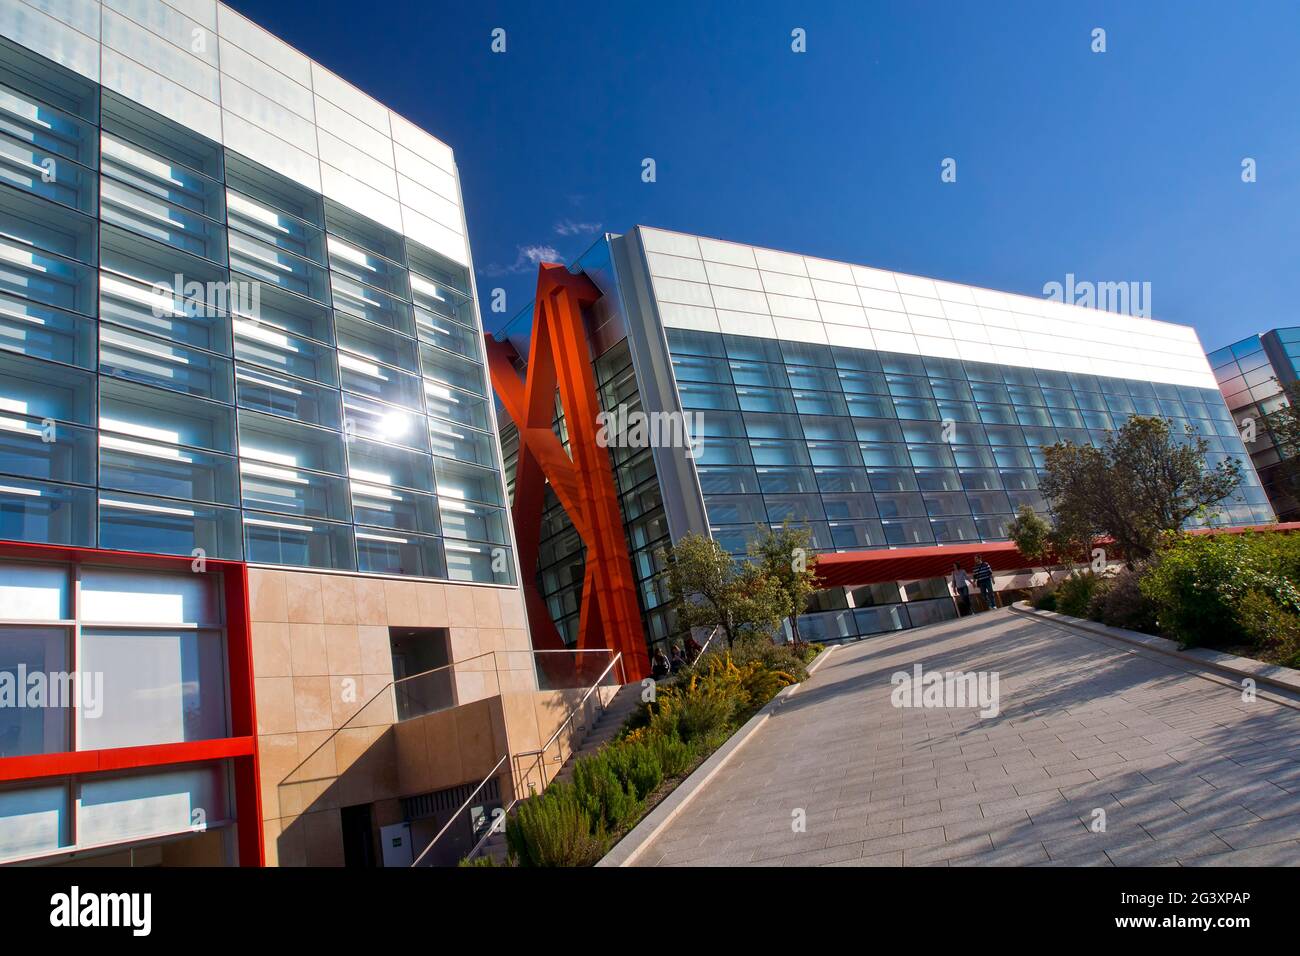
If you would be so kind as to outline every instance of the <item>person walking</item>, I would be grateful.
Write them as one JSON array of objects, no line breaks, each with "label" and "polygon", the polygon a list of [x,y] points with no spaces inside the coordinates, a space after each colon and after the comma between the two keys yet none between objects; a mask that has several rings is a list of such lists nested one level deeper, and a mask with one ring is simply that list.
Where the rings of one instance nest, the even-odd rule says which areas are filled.
[{"label": "person walking", "polygon": [[971,614],[971,606],[969,588],[970,578],[960,564],[955,562],[952,571],[952,584],[958,596],[958,604],[959,616],[967,616]]},{"label": "person walking", "polygon": [[671,668],[670,661],[661,648],[656,648],[652,661],[652,677],[656,680],[661,680],[667,678],[671,672]]},{"label": "person walking", "polygon": [[997,607],[996,597],[993,585],[993,571],[990,565],[983,560],[982,556],[978,555],[974,558],[976,562],[973,572],[973,578],[988,609],[991,610]]}]

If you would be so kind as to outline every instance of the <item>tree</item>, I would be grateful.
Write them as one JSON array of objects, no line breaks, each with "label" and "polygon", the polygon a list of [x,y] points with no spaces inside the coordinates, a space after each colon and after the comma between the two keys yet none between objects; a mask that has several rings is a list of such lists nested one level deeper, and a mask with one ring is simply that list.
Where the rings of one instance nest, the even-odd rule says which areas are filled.
[{"label": "tree", "polygon": [[1163,532],[1179,530],[1189,518],[1209,516],[1211,507],[1226,499],[1242,481],[1241,465],[1235,458],[1226,458],[1211,468],[1205,462],[1209,443],[1188,425],[1183,436],[1175,436],[1170,420],[1133,414],[1119,429],[1109,432],[1102,447],[1063,442],[1044,448],[1046,470],[1039,487],[1048,501],[1055,527],[1063,536],[1090,542],[1097,537],[1110,536],[1130,566],[1152,555]]},{"label": "tree", "polygon": [[679,627],[685,628],[721,628],[730,648],[738,640],[749,635],[774,632],[784,618],[785,600],[777,583],[767,578],[752,564],[739,564],[715,539],[699,534],[687,534],[664,552],[665,576],[671,602],[676,608]]},{"label": "tree", "polygon": [[1033,563],[1042,565],[1049,573],[1049,581],[1053,580],[1056,570],[1086,560],[1091,551],[1092,541],[1085,531],[1065,525],[1057,526],[1041,517],[1028,505],[1021,505],[1016,515],[1005,527],[1005,534],[1015,544],[1022,555]]},{"label": "tree", "polygon": [[757,557],[758,570],[766,579],[776,583],[783,617],[790,622],[793,639],[796,645],[802,643],[798,626],[798,617],[805,612],[810,598],[818,589],[815,568],[817,556],[812,550],[812,532],[808,527],[792,528],[786,520],[779,530],[761,526],[758,535],[749,544],[749,552]]}]

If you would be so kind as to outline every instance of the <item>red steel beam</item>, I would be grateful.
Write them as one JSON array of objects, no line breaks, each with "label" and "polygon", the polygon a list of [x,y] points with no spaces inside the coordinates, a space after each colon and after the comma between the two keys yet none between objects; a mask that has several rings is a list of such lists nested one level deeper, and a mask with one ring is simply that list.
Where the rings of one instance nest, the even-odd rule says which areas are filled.
[{"label": "red steel beam", "polygon": [[[580,649],[608,648],[621,652],[628,681],[649,676],[650,667],[609,450],[598,442],[600,404],[597,395],[593,365],[582,317],[582,308],[595,302],[601,294],[586,275],[574,275],[561,265],[543,263],[539,269],[526,379],[521,381],[512,364],[509,346],[485,335],[488,371],[503,407],[519,430],[519,450],[512,510],[531,630],[539,648],[564,646],[535,583],[545,482],[549,483],[587,549],[580,614],[578,645]],[[569,453],[552,430],[555,395],[558,390],[568,433]]]}]

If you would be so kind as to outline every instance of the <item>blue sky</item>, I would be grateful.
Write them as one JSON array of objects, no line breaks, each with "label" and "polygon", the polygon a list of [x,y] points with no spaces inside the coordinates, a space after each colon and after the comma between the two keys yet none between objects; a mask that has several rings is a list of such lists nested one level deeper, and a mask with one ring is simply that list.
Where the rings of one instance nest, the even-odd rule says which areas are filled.
[{"label": "blue sky", "polygon": [[[457,155],[481,297],[502,286],[511,315],[530,298],[537,254],[572,260],[602,231],[620,232],[640,223],[1035,295],[1070,272],[1081,280],[1151,282],[1154,317],[1196,326],[1207,350],[1273,326],[1300,324],[1294,303],[1300,296],[1300,6],[1289,0],[1231,5],[1191,2],[821,2],[817,3],[572,0],[566,3],[315,0],[229,0],[230,4],[453,146]],[[791,52],[791,30],[806,30],[807,53]],[[941,183],[940,164],[956,159],[957,182]],[[491,52],[491,31],[506,29],[506,53]],[[656,160],[657,182],[641,182],[643,158]],[[1256,161],[1257,182],[1242,183],[1242,159]],[[1097,26],[1106,29],[1106,53],[1089,49]],[[489,329],[504,320],[483,308]]]}]

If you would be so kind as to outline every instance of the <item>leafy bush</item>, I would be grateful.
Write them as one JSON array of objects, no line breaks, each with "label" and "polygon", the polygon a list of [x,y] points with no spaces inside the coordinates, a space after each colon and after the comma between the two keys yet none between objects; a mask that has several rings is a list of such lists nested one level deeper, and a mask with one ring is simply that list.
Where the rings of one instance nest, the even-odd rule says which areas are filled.
[{"label": "leafy bush", "polygon": [[[789,643],[777,644],[767,637],[759,635],[738,641],[729,653],[732,662],[739,666],[755,662],[769,669],[791,674],[801,681],[807,678],[807,664],[820,651],[821,645],[804,644],[797,646]],[[704,668],[708,662],[703,661],[696,668]],[[722,655],[711,655],[710,660],[718,658]],[[807,656],[812,648],[811,655]]]},{"label": "leafy bush", "polygon": [[1238,619],[1243,630],[1255,645],[1272,650],[1282,665],[1293,667],[1300,666],[1300,616],[1286,610],[1264,592],[1251,589],[1245,594],[1237,608]]},{"label": "leafy bush", "polygon": [[1032,598],[1032,603],[1034,607],[1040,610],[1053,611],[1057,611],[1057,598],[1055,589],[1045,589]]},{"label": "leafy bush", "polygon": [[[1235,535],[1180,535],[1170,538],[1141,582],[1141,590],[1155,606],[1159,631],[1187,646],[1230,646],[1243,643],[1256,644],[1260,640],[1258,633],[1246,630],[1239,609],[1248,592],[1255,591],[1271,600],[1281,611],[1292,614],[1300,613],[1300,591],[1295,583],[1300,579],[1300,535],[1281,533],[1247,534]],[[1253,627],[1261,627],[1262,604],[1256,599],[1253,603]]]},{"label": "leafy bush", "polygon": [[668,778],[680,776],[687,771],[694,759],[695,751],[678,737],[665,735],[656,735],[648,743],[656,752],[664,777]]},{"label": "leafy bush", "polygon": [[583,806],[573,785],[557,781],[540,795],[521,802],[515,815],[507,823],[507,842],[511,853],[520,866],[543,867],[575,867],[592,865],[605,854],[609,841],[603,822],[595,820]]},{"label": "leafy bush", "polygon": [[1055,591],[1055,610],[1060,613],[1078,617],[1085,617],[1090,601],[1098,589],[1101,578],[1090,570],[1070,575],[1062,580]]},{"label": "leafy bush", "polygon": [[[737,724],[787,685],[797,681],[791,672],[770,667],[757,657],[739,664],[728,654],[715,654],[672,680],[659,684],[655,701],[628,721],[622,736],[594,754],[575,762],[572,783],[554,783],[539,796],[521,802],[515,816],[507,824],[507,840],[513,857],[523,866],[588,866],[603,855],[612,838],[632,827],[645,809],[645,801],[666,779],[684,775],[701,755],[715,751],[735,731]],[[783,662],[803,663],[787,650]]]},{"label": "leafy bush", "polygon": [[638,801],[643,800],[658,787],[664,777],[664,771],[657,750],[644,741],[624,741],[603,749],[601,753],[606,754],[614,774],[621,780],[626,782]]},{"label": "leafy bush", "polygon": [[575,762],[573,777],[573,784],[579,804],[592,819],[600,821],[607,830],[616,831],[640,812],[640,801],[631,782],[616,772],[612,755],[621,748],[611,747]]},{"label": "leafy bush", "polygon": [[1109,579],[1094,594],[1089,603],[1087,616],[1106,625],[1149,633],[1156,633],[1156,607],[1142,592],[1140,585],[1143,570],[1124,570],[1116,577]]}]

